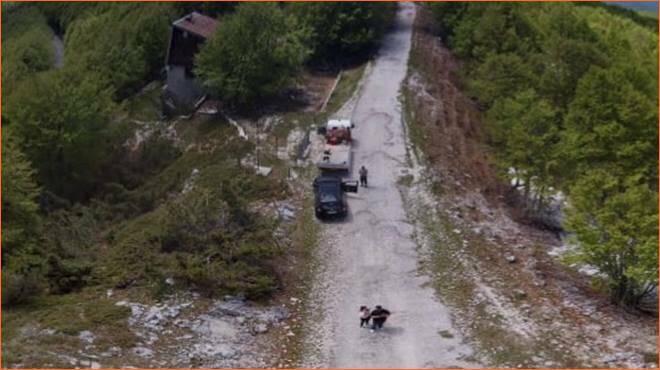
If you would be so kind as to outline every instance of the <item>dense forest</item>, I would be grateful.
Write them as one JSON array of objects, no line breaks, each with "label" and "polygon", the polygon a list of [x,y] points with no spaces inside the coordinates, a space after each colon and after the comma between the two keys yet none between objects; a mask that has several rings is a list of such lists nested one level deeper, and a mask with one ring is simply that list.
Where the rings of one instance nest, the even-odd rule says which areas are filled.
[{"label": "dense forest", "polygon": [[568,259],[597,267],[615,301],[633,305],[657,286],[658,276],[658,84],[658,38],[656,21],[626,10],[600,4],[441,3],[431,5],[440,26],[440,35],[463,64],[460,79],[465,89],[485,113],[489,145],[502,177],[522,192],[527,200],[528,215],[532,217],[548,206],[552,197],[563,194],[567,201],[563,226],[572,236],[577,249]]},{"label": "dense forest", "polygon": [[[147,286],[155,295],[169,288],[163,281],[172,276],[186,288],[193,288],[207,294],[244,293],[250,297],[266,297],[280,287],[273,260],[283,250],[274,238],[272,221],[247,210],[247,202],[282,197],[288,190],[275,180],[260,178],[236,164],[236,157],[252,149],[249,142],[228,140],[221,149],[209,154],[184,153],[166,140],[151,137],[136,153],[128,151],[125,141],[134,134],[129,112],[138,93],[152,81],[161,79],[172,21],[194,10],[220,19],[222,25],[198,55],[196,71],[212,94],[245,110],[277,94],[293,82],[304,68],[354,63],[357,50],[363,63],[370,55],[394,15],[395,5],[357,3],[253,4],[184,2],[180,3],[59,3],[3,4],[2,25],[2,105],[2,265],[3,305],[16,305],[42,295],[63,294],[89,287]],[[184,192],[184,183],[194,165],[210,169],[199,177],[194,191]],[[62,38],[65,46],[62,67],[55,68],[54,35]]]}]

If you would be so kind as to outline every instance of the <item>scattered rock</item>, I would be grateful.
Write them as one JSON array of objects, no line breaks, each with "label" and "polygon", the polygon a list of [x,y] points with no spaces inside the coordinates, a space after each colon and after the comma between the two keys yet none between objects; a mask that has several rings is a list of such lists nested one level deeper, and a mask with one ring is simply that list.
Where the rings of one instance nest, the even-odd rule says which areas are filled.
[{"label": "scattered rock", "polygon": [[145,358],[149,358],[153,357],[153,350],[150,349],[145,347],[135,347],[132,352],[138,356]]},{"label": "scattered rock", "polygon": [[294,220],[296,215],[296,208],[290,203],[284,202],[280,202],[277,206],[277,212],[281,220],[287,222]]},{"label": "scattered rock", "polygon": [[268,331],[268,326],[264,323],[259,323],[254,326],[254,331],[256,334],[260,334],[265,333]]},{"label": "scattered rock", "polygon": [[173,278],[171,277],[167,277],[169,278],[165,279],[165,283],[168,285],[173,286],[175,282]]},{"label": "scattered rock", "polygon": [[515,263],[517,260],[516,256],[511,254],[507,254],[505,257],[506,261],[510,263]]},{"label": "scattered rock", "polygon": [[91,344],[95,341],[96,337],[95,336],[91,331],[85,330],[86,331],[81,331],[78,336],[80,340],[84,342],[84,343]]},{"label": "scattered rock", "polygon": [[615,362],[617,360],[616,356],[612,355],[609,355],[602,358],[601,361],[606,364],[609,363]]},{"label": "scattered rock", "polygon": [[515,299],[519,300],[524,299],[527,297],[527,293],[521,289],[514,289],[512,292]]},{"label": "scattered rock", "polygon": [[256,174],[266,177],[267,176],[272,172],[272,168],[271,167],[261,166],[256,166],[256,169],[255,167]]}]

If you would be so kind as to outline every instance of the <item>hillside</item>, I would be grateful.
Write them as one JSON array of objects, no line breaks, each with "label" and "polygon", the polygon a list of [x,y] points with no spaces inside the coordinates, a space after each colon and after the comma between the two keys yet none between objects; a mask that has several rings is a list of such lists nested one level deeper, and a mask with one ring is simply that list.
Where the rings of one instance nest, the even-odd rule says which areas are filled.
[{"label": "hillside", "polygon": [[[569,368],[574,367],[657,368],[658,200],[658,21],[633,10],[607,3],[491,3],[469,2],[411,3],[221,3],[205,2],[139,3],[50,2],[2,4],[2,288],[3,366],[15,368],[146,368],[453,367]],[[346,154],[345,171],[326,169],[337,152]],[[332,118],[351,122],[338,131],[324,125]],[[358,322],[359,306],[368,306],[367,325]],[[319,175],[332,187],[318,185]]]}]

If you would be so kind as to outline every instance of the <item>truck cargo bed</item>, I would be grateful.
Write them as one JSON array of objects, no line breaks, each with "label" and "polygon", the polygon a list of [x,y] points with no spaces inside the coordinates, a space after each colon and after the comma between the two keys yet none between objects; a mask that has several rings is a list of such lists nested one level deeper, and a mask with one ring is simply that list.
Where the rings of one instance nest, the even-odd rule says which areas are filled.
[{"label": "truck cargo bed", "polygon": [[350,170],[351,166],[351,157],[352,155],[350,146],[346,144],[334,145],[326,144],[318,157],[316,164],[319,169],[328,170]]}]

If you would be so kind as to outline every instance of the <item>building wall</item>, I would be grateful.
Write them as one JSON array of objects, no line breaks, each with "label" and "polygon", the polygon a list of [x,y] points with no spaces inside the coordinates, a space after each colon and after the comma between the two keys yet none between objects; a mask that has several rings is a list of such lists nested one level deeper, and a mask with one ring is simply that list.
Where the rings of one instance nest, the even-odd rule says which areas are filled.
[{"label": "building wall", "polygon": [[186,68],[182,66],[171,65],[167,67],[167,86],[166,91],[168,96],[171,97],[176,105],[182,107],[190,108],[204,95],[204,91],[200,83],[193,77],[186,73]]}]

